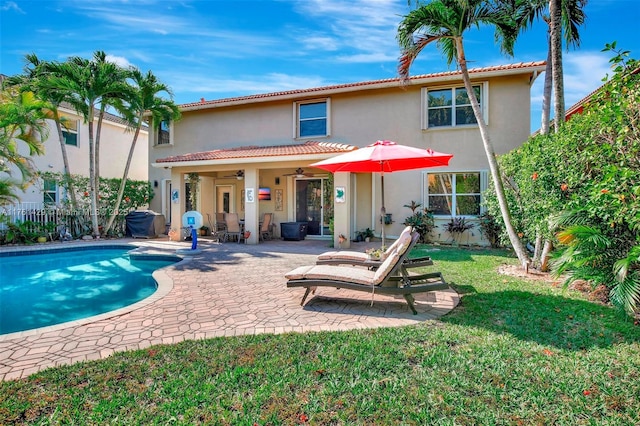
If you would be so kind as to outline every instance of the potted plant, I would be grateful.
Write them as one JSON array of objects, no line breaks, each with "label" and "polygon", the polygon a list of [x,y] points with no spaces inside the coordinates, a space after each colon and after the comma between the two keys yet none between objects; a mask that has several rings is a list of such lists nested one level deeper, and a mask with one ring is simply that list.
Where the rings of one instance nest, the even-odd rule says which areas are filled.
[{"label": "potted plant", "polygon": [[366,242],[370,242],[371,239],[375,237],[373,230],[369,229],[371,228],[366,228],[363,232],[364,239]]},{"label": "potted plant", "polygon": [[205,225],[205,226],[200,227],[200,234],[201,236],[205,236],[208,235],[209,229],[209,227]]},{"label": "potted plant", "polygon": [[383,256],[384,250],[381,248],[376,249],[370,248],[372,249],[368,249],[365,251],[369,260],[381,260],[382,254]]}]

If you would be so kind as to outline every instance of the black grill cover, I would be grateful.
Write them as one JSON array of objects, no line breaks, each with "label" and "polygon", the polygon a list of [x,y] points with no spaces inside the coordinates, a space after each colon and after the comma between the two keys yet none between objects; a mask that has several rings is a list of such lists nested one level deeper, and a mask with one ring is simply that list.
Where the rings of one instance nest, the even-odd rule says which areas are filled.
[{"label": "black grill cover", "polygon": [[165,219],[163,215],[150,210],[146,210],[142,211],[133,211],[125,216],[126,224],[126,235],[135,238],[154,238],[163,233],[165,229]]}]

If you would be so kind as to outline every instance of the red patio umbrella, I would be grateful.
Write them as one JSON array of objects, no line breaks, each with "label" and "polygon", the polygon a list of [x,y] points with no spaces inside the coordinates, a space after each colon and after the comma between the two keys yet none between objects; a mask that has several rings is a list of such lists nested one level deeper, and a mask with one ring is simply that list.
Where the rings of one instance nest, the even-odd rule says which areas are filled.
[{"label": "red patio umbrella", "polygon": [[[441,166],[447,166],[453,155],[437,152],[430,149],[422,149],[398,144],[392,141],[383,140],[359,149],[343,154],[309,165],[333,172],[362,172],[381,173],[382,206],[381,213],[383,220],[386,214],[384,199],[384,173]],[[383,224],[381,233],[382,241],[382,246],[385,246],[385,228]]]}]

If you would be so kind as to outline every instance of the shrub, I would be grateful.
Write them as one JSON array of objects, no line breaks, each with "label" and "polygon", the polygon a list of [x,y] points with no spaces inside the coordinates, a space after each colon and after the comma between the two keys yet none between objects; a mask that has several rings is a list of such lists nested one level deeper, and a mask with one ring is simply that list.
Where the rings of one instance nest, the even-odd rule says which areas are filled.
[{"label": "shrub", "polygon": [[408,217],[404,220],[403,224],[411,227],[420,234],[419,242],[424,243],[430,242],[430,234],[435,227],[435,223],[433,213],[426,208],[421,209],[422,205],[412,200],[409,205],[403,205],[412,211],[412,215]]},{"label": "shrub", "polygon": [[451,219],[448,223],[442,225],[442,228],[451,235],[452,239],[452,243],[459,244],[463,234],[468,230],[474,228],[476,224],[466,222],[466,219],[463,217],[456,217]]},{"label": "shrub", "polygon": [[[520,148],[500,157],[514,225],[517,231],[530,241],[539,234],[553,241],[560,251],[554,254],[553,269],[556,274],[568,274],[566,285],[578,278],[591,281],[593,285],[604,284],[610,288],[612,301],[631,314],[640,302],[640,178],[640,75],[637,71],[639,62],[625,59],[628,52],[617,52],[613,43],[605,49],[618,53],[613,59],[615,75],[584,105],[584,113],[575,115],[556,134],[534,136]],[[486,195],[486,203],[489,213],[497,217],[497,203],[489,190]]]}]

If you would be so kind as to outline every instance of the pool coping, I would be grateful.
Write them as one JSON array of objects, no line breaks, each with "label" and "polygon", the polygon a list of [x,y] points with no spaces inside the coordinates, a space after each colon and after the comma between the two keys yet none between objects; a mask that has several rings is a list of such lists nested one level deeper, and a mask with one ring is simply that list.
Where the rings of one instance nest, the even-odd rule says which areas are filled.
[{"label": "pool coping", "polygon": [[0,251],[0,257],[15,257],[26,254],[40,254],[50,252],[66,252],[81,251],[88,247],[96,249],[123,248],[130,248],[128,253],[131,257],[143,260],[164,259],[171,258],[180,260],[176,262],[158,269],[151,274],[157,284],[157,288],[154,293],[139,301],[121,308],[88,317],[47,326],[4,334],[0,334],[0,342],[19,338],[23,338],[48,332],[52,332],[72,327],[80,326],[122,315],[144,307],[165,297],[173,288],[173,280],[167,275],[166,270],[190,262],[192,257],[177,254],[157,252],[131,242],[113,241],[92,241],[74,245],[60,246],[45,245],[32,249],[22,250]]}]

